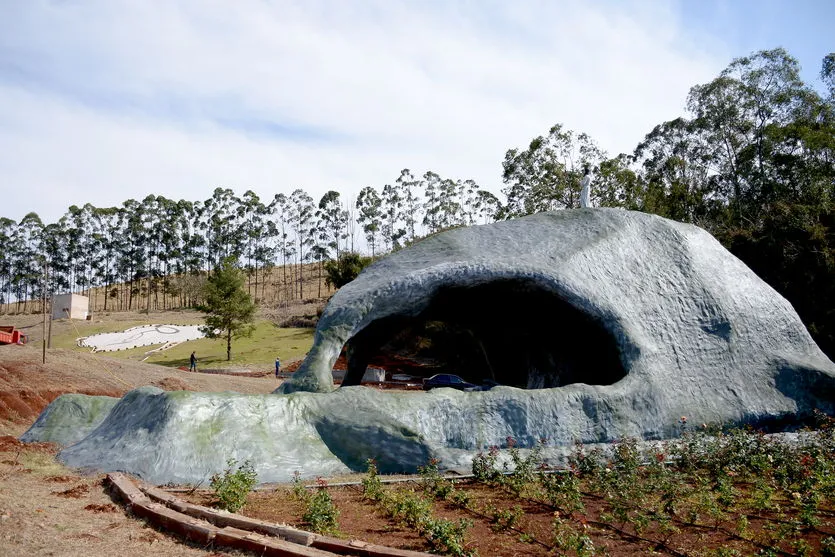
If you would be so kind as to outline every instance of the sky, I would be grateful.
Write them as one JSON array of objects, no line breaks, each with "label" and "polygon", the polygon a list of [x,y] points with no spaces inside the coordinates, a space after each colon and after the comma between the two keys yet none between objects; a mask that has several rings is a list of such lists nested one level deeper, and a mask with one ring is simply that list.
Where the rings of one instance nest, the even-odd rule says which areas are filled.
[{"label": "sky", "polygon": [[781,45],[802,64],[804,81],[816,87],[822,58],[834,49],[835,3],[830,0],[513,0],[381,0],[283,1],[249,0],[0,0],[0,216],[18,220],[33,210],[47,223],[55,222],[73,205],[114,206],[152,194],[175,199],[206,200],[216,187],[231,188],[239,195],[251,189],[265,201],[300,187],[317,199],[333,188],[349,203],[362,187],[394,183],[403,167],[420,176],[429,169],[446,178],[471,179],[497,194],[501,188],[501,162],[509,148],[523,148],[555,124],[589,135],[610,155],[631,151],[656,124],[684,115],[688,89],[715,78],[734,58]]}]

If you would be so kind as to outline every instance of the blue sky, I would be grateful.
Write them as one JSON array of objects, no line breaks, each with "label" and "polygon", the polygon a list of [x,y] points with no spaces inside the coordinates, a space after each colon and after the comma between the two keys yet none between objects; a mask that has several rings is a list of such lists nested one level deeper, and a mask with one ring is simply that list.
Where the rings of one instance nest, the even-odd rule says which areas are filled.
[{"label": "blue sky", "polygon": [[497,193],[501,187],[501,162],[507,148],[522,147],[556,123],[590,135],[611,155],[630,150],[658,123],[682,115],[688,89],[715,77],[733,58],[782,45],[802,63],[804,79],[815,85],[822,58],[834,48],[835,1],[790,1],[646,0],[595,2],[553,0],[487,1],[300,1],[94,0],[86,1],[0,0],[0,216],[17,219],[34,210],[48,223],[57,220],[71,204],[109,206],[151,194],[192,200],[207,199],[216,186],[230,187],[240,194],[251,188],[264,199],[301,187],[317,198],[334,188],[349,202],[363,186],[391,184],[405,167],[420,175],[430,169],[445,177],[471,179]]}]

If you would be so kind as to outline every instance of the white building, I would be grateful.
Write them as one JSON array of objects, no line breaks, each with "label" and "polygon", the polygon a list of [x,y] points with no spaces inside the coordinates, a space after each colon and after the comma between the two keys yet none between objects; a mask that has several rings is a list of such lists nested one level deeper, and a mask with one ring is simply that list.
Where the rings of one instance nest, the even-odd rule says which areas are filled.
[{"label": "white building", "polygon": [[55,295],[52,300],[52,319],[57,319],[68,318],[85,320],[88,316],[89,301],[89,297],[76,294],[63,294],[61,295]]}]

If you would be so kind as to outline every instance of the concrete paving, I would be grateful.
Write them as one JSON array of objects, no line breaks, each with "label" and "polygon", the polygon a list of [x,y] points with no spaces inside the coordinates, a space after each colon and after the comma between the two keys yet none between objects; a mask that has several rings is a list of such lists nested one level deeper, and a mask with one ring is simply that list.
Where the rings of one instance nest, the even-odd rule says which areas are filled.
[{"label": "concrete paving", "polygon": [[170,343],[177,343],[201,338],[205,336],[199,329],[200,325],[162,325],[157,324],[134,327],[121,332],[103,333],[79,339],[79,346],[91,347],[95,352],[106,351],[115,351],[145,346]]}]

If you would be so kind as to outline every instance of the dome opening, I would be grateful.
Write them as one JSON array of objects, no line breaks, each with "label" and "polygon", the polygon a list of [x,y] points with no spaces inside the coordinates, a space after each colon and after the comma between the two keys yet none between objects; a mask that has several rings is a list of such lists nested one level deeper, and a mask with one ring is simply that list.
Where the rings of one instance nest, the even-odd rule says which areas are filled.
[{"label": "dome opening", "polygon": [[399,315],[375,321],[347,342],[348,370],[343,386],[358,384],[368,364],[376,358],[405,357],[417,363],[410,373],[427,377],[436,373],[453,373],[474,384],[482,384],[488,380],[501,384],[531,389],[558,387],[578,383],[609,386],[626,376],[615,337],[596,320],[530,280],[508,279],[472,286],[450,286],[439,289],[424,311],[415,316]]}]

